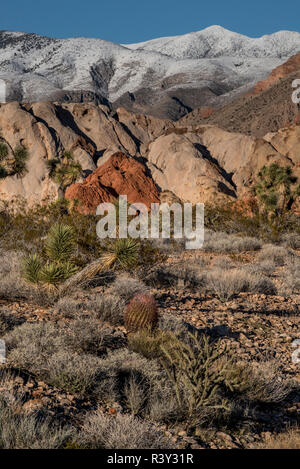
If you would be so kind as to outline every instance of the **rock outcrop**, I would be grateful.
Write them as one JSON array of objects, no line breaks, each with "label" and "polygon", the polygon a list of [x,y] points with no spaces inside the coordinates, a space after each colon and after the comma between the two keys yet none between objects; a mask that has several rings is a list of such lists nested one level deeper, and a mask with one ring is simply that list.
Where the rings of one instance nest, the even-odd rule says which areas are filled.
[{"label": "rock outcrop", "polygon": [[222,200],[232,200],[249,196],[251,187],[259,170],[264,165],[275,161],[279,164],[292,166],[295,174],[300,178],[299,157],[300,133],[300,126],[295,126],[279,133],[269,135],[264,139],[259,139],[236,133],[228,132],[213,126],[200,126],[196,128],[184,128],[172,129],[149,145],[149,151],[147,156],[148,166],[151,171],[153,179],[162,191],[169,190],[182,200],[193,203],[200,202],[208,202],[217,203]]},{"label": "rock outcrop", "polygon": [[268,132],[264,139],[225,130],[214,125],[180,126],[168,121],[131,113],[121,108],[112,113],[106,106],[89,104],[72,104],[38,103],[23,105],[16,102],[0,106],[1,138],[11,150],[21,144],[27,148],[30,156],[27,165],[27,172],[22,177],[10,176],[0,178],[0,200],[12,201],[22,197],[28,206],[45,201],[54,201],[58,196],[58,186],[48,177],[47,162],[53,158],[60,158],[65,150],[70,150],[83,167],[82,179],[67,190],[67,197],[80,200],[83,213],[94,212],[99,203],[112,200],[119,195],[127,195],[130,203],[142,202],[149,207],[152,202],[157,202],[160,196],[175,200],[216,203],[226,200],[234,200],[248,197],[257,173],[262,166],[272,162],[292,166],[296,176],[300,177],[300,125],[293,125],[276,132]]},{"label": "rock outcrop", "polygon": [[147,173],[146,167],[141,163],[127,156],[119,151],[109,158],[107,162],[100,167],[93,173],[85,179],[83,183],[74,184],[67,189],[66,194],[66,198],[70,200],[79,200],[79,211],[85,214],[91,213],[95,213],[98,205],[104,202],[112,202],[120,195],[127,195],[128,203],[144,203],[149,209],[152,203],[159,202],[159,192],[152,179]]},{"label": "rock outcrop", "polygon": [[173,124],[167,120],[163,120],[138,115],[134,115],[127,111],[119,109],[112,114],[107,106],[90,104],[62,104],[44,102],[24,105],[16,102],[0,105],[0,128],[1,134],[8,146],[14,148],[21,144],[27,147],[29,154],[29,159],[27,165],[27,173],[21,178],[16,176],[0,179],[0,200],[24,199],[29,206],[38,203],[55,200],[58,194],[58,186],[48,178],[47,161],[54,158],[62,156],[64,150],[70,150],[82,166],[84,176],[91,174],[99,165],[105,152],[111,155],[118,151],[134,156],[141,156],[151,141]]}]

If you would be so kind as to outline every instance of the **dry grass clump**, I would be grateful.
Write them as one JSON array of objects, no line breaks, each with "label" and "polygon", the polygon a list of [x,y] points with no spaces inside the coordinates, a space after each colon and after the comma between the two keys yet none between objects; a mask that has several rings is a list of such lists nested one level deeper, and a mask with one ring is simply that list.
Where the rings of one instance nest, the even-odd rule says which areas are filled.
[{"label": "dry grass clump", "polygon": [[268,244],[264,246],[263,247],[257,258],[260,262],[265,261],[272,262],[277,266],[282,266],[287,262],[293,257],[293,252],[288,250],[285,248],[280,246],[276,246],[271,244]]},{"label": "dry grass clump", "polygon": [[80,353],[91,353],[97,355],[102,355],[109,349],[116,349],[126,345],[125,335],[120,331],[115,331],[111,328],[108,327],[104,328],[102,323],[95,319],[90,317],[79,317],[69,323],[63,330],[65,331],[64,342],[66,347],[75,352]]},{"label": "dry grass clump", "polygon": [[259,442],[252,446],[253,449],[265,449],[282,450],[286,449],[293,450],[300,450],[300,428],[291,428],[283,432],[273,435],[269,435],[264,437],[263,441]]},{"label": "dry grass clump", "polygon": [[94,387],[99,373],[101,361],[98,357],[89,353],[101,354],[106,352],[109,347],[115,348],[124,345],[125,340],[122,334],[114,333],[110,330],[102,330],[96,322],[78,319],[72,322],[67,327],[53,325],[48,323],[24,324],[16,328],[4,336],[7,349],[7,363],[31,373],[50,384],[67,391],[82,395],[87,393]]},{"label": "dry grass clump", "polygon": [[99,410],[87,416],[81,432],[79,436],[79,444],[87,448],[98,449],[166,449],[175,447],[173,443],[163,434],[163,432],[157,429],[147,421],[143,421],[131,415],[121,415],[119,414],[114,417],[107,416]]},{"label": "dry grass clump", "polygon": [[295,390],[297,385],[292,380],[283,380],[280,374],[276,362],[269,361],[271,362],[236,363],[230,368],[227,377],[228,382],[231,383],[230,387],[236,394],[236,398],[245,399],[253,403],[272,404],[278,404],[283,402]]},{"label": "dry grass clump", "polygon": [[168,288],[172,287],[178,289],[193,289],[202,285],[203,281],[202,274],[200,269],[201,265],[200,260],[196,265],[192,265],[185,263],[179,263],[174,265],[168,266],[161,265],[156,267],[149,273],[145,276],[144,281],[149,285],[154,288]]},{"label": "dry grass clump", "polygon": [[127,349],[121,349],[111,353],[105,358],[101,360],[101,376],[98,383],[96,394],[100,400],[111,402],[120,402],[124,401],[125,395],[125,390],[130,380],[134,379],[145,384],[144,386],[152,384],[154,386],[157,381],[167,378],[156,361],[147,359],[136,353],[132,352]]},{"label": "dry grass clump", "polygon": [[296,233],[287,233],[282,236],[282,244],[287,247],[295,250],[299,250],[300,248],[300,235]]},{"label": "dry grass clump", "polygon": [[223,269],[218,268],[211,271],[207,274],[207,289],[212,293],[218,297],[220,301],[225,302],[242,292],[246,292],[270,294],[276,294],[276,289],[272,281],[263,275],[250,273],[243,269],[236,269],[228,270],[225,274]]},{"label": "dry grass clump", "polygon": [[95,387],[101,370],[100,368],[101,360],[91,355],[83,354],[80,355],[73,352],[65,351],[59,351],[47,359],[47,368],[43,377],[48,383],[64,391],[72,393],[82,397],[91,392]]},{"label": "dry grass clump", "polygon": [[300,259],[299,257],[295,257],[292,261],[288,263],[284,270],[283,274],[283,278],[287,292],[289,292],[293,294],[299,294],[300,292]]},{"label": "dry grass clump", "polygon": [[125,301],[118,296],[109,294],[107,295],[98,295],[90,296],[89,300],[86,304],[86,310],[93,312],[98,319],[104,322],[108,322],[112,325],[124,325],[124,317]]},{"label": "dry grass clump", "polygon": [[0,256],[1,260],[0,265],[0,298],[18,298],[26,296],[29,292],[28,288],[22,280],[20,272],[20,263],[22,258],[22,254],[18,252],[12,251],[7,252],[5,251],[0,251]]},{"label": "dry grass clump", "polygon": [[215,268],[225,270],[229,270],[235,267],[235,265],[231,259],[229,257],[225,256],[219,256],[215,258],[212,263],[212,267]]},{"label": "dry grass clump", "polygon": [[58,299],[54,306],[55,311],[66,316],[72,316],[80,312],[85,311],[86,307],[85,303],[72,297],[66,296],[63,297]]},{"label": "dry grass clump", "polygon": [[205,239],[203,247],[203,250],[207,252],[232,253],[237,253],[251,251],[255,251],[259,250],[262,246],[262,242],[256,238],[248,237],[240,237],[233,235],[228,234],[225,232],[214,232],[206,229],[205,234]]},{"label": "dry grass clump", "polygon": [[116,296],[118,296],[123,299],[126,303],[130,300],[135,296],[139,294],[149,293],[149,288],[145,284],[139,280],[125,275],[121,275],[113,282],[111,289],[111,293]]},{"label": "dry grass clump", "polygon": [[244,269],[251,273],[255,273],[253,274],[259,273],[264,275],[271,276],[274,272],[276,268],[276,267],[275,263],[271,260],[266,260],[259,263],[250,264],[244,267]]}]

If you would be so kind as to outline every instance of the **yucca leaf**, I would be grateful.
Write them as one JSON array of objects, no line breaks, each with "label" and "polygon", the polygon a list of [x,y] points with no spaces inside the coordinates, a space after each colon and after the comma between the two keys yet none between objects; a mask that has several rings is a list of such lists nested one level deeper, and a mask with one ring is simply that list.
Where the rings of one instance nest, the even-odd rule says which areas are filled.
[{"label": "yucca leaf", "polygon": [[25,258],[23,262],[22,275],[25,280],[30,283],[36,284],[40,281],[40,277],[42,266],[41,260],[37,254],[33,254]]},{"label": "yucca leaf", "polygon": [[52,261],[60,262],[64,262],[69,261],[74,251],[75,245],[75,231],[71,226],[58,223],[52,226],[47,237],[45,244],[45,250],[48,258]]}]

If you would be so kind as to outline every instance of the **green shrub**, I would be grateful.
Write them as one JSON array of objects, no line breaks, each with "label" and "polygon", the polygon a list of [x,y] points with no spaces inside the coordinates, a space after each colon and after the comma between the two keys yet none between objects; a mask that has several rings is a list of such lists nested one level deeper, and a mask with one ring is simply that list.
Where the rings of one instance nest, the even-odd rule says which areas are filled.
[{"label": "green shrub", "polygon": [[179,407],[185,411],[188,419],[196,422],[205,408],[220,409],[226,410],[226,404],[221,394],[221,388],[225,381],[225,375],[230,364],[230,360],[222,360],[225,354],[225,350],[221,350],[221,346],[220,342],[214,345],[210,343],[208,338],[204,336],[200,339],[197,334],[188,333],[193,344],[189,345],[176,337],[170,342],[161,346],[164,357],[162,362],[169,378],[173,384]]}]

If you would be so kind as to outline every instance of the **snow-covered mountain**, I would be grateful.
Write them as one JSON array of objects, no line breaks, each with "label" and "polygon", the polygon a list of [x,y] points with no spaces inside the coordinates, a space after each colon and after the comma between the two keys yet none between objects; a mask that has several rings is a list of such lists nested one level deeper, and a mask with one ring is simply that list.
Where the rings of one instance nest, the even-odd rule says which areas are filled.
[{"label": "snow-covered mountain", "polygon": [[177,118],[194,108],[204,105],[216,106],[247,90],[254,83],[265,78],[271,70],[284,62],[292,55],[300,51],[300,34],[296,32],[283,31],[256,39],[252,39],[217,26],[212,26],[202,31],[180,36],[157,39],[137,44],[121,45],[98,39],[81,38],[63,39],[52,39],[33,34],[0,31],[0,78],[6,82],[8,100],[32,101],[45,100],[95,100],[99,102],[112,102],[114,106],[121,105],[133,110],[152,114],[163,117]]}]

